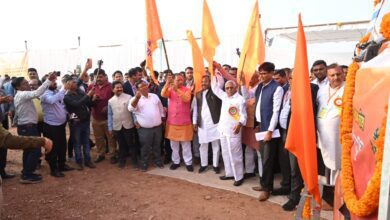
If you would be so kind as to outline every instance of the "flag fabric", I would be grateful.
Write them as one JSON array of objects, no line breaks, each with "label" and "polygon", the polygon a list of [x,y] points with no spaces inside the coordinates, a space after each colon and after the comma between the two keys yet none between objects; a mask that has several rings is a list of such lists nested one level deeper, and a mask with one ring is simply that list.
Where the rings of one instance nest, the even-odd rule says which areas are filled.
[{"label": "flag fabric", "polygon": [[316,143],[315,128],[310,85],[306,43],[305,35],[301,19],[301,15],[299,15],[295,60],[291,90],[291,116],[285,147],[288,150],[297,157],[298,162],[301,173],[309,194],[313,195],[318,204],[321,204],[320,192],[318,185],[317,160],[316,151]]},{"label": "flag fabric", "polygon": [[147,45],[146,64],[146,68],[148,68],[150,72],[151,77],[156,84],[158,84],[158,80],[156,79],[154,75],[153,60],[153,51],[158,47],[157,42],[159,40],[163,38],[161,27],[155,0],[145,0],[146,13],[147,39]]},{"label": "flag fabric", "polygon": [[264,41],[260,22],[258,0],[256,0],[252,13],[247,29],[246,35],[240,58],[238,69],[238,73],[237,78],[238,82],[241,82],[241,77],[242,73],[245,77],[246,85],[248,88],[251,77],[255,73],[257,65],[263,63],[265,58],[265,52]]},{"label": "flag fabric", "polygon": [[206,0],[204,0],[203,5],[202,27],[202,52],[204,57],[208,63],[209,65],[209,70],[212,75],[213,75],[213,61],[215,53],[215,49],[220,43],[219,39],[217,35],[212,17]]},{"label": "flag fabric", "polygon": [[201,90],[202,75],[203,76],[205,72],[203,57],[200,49],[193,35],[192,31],[187,31],[187,38],[189,43],[190,43],[192,51],[192,56],[194,72],[194,74],[195,94]]}]

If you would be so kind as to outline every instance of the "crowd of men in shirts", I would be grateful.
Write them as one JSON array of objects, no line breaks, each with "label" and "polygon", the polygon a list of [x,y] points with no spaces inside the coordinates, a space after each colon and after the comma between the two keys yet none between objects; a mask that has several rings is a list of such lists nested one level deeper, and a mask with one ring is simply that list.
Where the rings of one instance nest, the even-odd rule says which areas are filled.
[{"label": "crowd of men in shirts", "polygon": [[[21,77],[2,77],[0,95],[0,118],[4,129],[8,129],[10,124],[17,127],[18,136],[43,136],[53,141],[53,149],[44,157],[50,168],[50,176],[61,178],[65,176],[64,172],[89,168],[96,168],[96,164],[108,159],[122,169],[126,167],[126,160],[130,163],[133,170],[147,171],[150,166],[161,168],[170,163],[169,169],[175,170],[182,165],[190,172],[194,172],[194,164],[199,164],[198,173],[211,172],[220,173],[223,166],[224,174],[218,178],[223,181],[233,180],[233,186],[241,186],[247,178],[259,178],[259,186],[253,187],[254,191],[260,191],[259,201],[265,201],[272,195],[288,195],[289,200],[282,208],[287,211],[294,210],[299,202],[304,185],[302,179],[296,157],[284,148],[291,111],[290,102],[292,71],[288,68],[275,69],[275,65],[270,62],[263,62],[251,79],[242,78],[237,84],[237,69],[226,64],[222,66],[215,62],[213,75],[206,69],[201,81],[201,91],[195,92],[193,68],[188,67],[182,72],[174,74],[169,69],[161,73],[154,72],[159,84],[154,83],[146,73],[144,66],[132,68],[124,74],[120,71],[114,71],[111,81],[104,70],[99,67],[89,74],[93,64],[88,60],[81,74],[60,76],[57,72],[48,73],[40,80],[36,69],[28,68],[28,79]],[[338,141],[338,130],[340,110],[347,67],[336,64],[327,65],[324,60],[316,60],[311,67],[311,91],[313,111],[316,124],[319,162],[319,174],[327,176],[327,184],[331,191],[335,181],[335,176],[340,169],[341,147]],[[37,170],[42,162],[40,148],[23,149],[23,167],[20,178],[22,184],[42,182],[42,177]],[[0,148],[0,173],[3,180],[16,176],[5,171],[7,152],[6,148]],[[281,188],[274,187],[274,176],[278,169],[281,173]],[[91,158],[90,149],[96,144],[97,158]],[[332,192],[327,199],[324,191],[324,200],[332,206]],[[255,137],[260,131],[263,136],[261,139]],[[90,139],[91,127],[95,143]],[[249,88],[245,87],[245,81],[249,79]],[[74,160],[74,166],[66,163],[70,160]],[[69,129],[69,139],[66,134],[67,125]],[[56,84],[60,79],[62,86]]]}]

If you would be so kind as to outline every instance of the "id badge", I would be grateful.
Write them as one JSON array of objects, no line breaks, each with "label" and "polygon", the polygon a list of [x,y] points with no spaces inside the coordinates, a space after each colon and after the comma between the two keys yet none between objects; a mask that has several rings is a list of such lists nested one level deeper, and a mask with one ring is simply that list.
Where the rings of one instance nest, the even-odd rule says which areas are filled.
[{"label": "id badge", "polygon": [[318,118],[323,119],[327,116],[328,110],[327,108],[323,107],[322,107],[318,115]]}]

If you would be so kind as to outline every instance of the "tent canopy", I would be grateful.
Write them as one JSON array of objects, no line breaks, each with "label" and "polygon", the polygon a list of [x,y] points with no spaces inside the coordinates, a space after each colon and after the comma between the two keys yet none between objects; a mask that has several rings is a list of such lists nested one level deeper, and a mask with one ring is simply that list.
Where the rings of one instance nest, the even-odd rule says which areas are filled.
[{"label": "tent canopy", "polygon": [[[337,42],[349,42],[353,41],[356,42],[360,39],[366,34],[368,26],[370,21],[355,21],[353,22],[347,22],[333,23],[310,25],[304,26],[306,36],[306,40],[308,44],[318,43]],[[287,39],[295,43],[296,39],[297,31],[297,27],[280,27],[278,28],[269,28],[265,30],[265,38],[269,46],[271,46],[274,37],[279,37]]]}]

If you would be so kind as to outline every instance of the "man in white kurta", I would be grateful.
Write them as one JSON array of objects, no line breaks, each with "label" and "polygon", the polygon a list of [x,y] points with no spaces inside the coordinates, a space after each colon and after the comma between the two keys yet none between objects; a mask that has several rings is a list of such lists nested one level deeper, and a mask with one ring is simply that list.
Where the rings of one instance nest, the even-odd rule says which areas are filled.
[{"label": "man in white kurta", "polygon": [[206,75],[202,79],[202,91],[198,92],[195,96],[193,100],[193,124],[195,132],[197,131],[199,143],[200,143],[200,154],[201,166],[199,170],[199,173],[206,171],[208,167],[208,146],[210,142],[212,146],[213,158],[213,169],[215,173],[220,173],[219,164],[220,145],[219,142],[220,134],[217,128],[220,116],[221,106],[221,101],[212,91],[210,87],[210,76]]},{"label": "man in white kurta", "polygon": [[330,184],[334,186],[336,173],[341,167],[341,145],[339,139],[339,134],[340,116],[343,92],[344,92],[343,72],[341,67],[335,64],[328,67],[328,72],[327,76],[330,84],[320,87],[317,97],[318,107],[317,119],[318,133],[318,145],[321,150],[322,155],[326,167],[331,170],[330,175]]},{"label": "man in white kurta", "polygon": [[[230,80],[225,83],[225,92],[219,88],[214,76],[211,85],[212,90],[216,96],[222,100],[222,104],[220,120],[218,125],[218,129],[220,133],[220,137],[223,161],[224,161],[225,175],[220,177],[221,180],[235,179],[234,186],[238,186],[242,184],[244,179],[243,175],[244,171],[243,166],[243,156],[241,140],[241,127],[246,124],[247,116],[245,104],[245,99],[237,93],[237,86],[236,82]],[[222,80],[220,77],[218,80]]]}]

